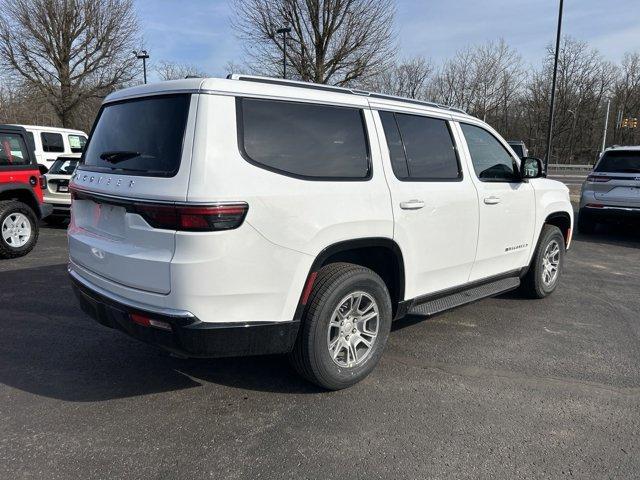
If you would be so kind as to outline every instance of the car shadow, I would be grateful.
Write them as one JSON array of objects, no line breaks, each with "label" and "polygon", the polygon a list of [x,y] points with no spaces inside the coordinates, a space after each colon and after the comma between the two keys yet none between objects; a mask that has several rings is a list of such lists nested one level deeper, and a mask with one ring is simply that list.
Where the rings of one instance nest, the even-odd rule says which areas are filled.
[{"label": "car shadow", "polygon": [[34,394],[74,402],[92,402],[200,387],[207,382],[240,389],[271,392],[305,394],[322,392],[318,388],[299,377],[290,367],[285,356],[274,356],[196,360],[175,358],[165,352],[131,338],[120,332],[95,323],[78,308],[66,271],[66,265],[54,265],[1,272],[4,287],[0,297],[3,307],[0,317],[0,383]]},{"label": "car shadow", "polygon": [[576,233],[574,237],[575,241],[588,243],[621,246],[633,248],[640,248],[640,230],[638,227],[640,224],[598,224],[594,233],[590,234],[586,234]]}]

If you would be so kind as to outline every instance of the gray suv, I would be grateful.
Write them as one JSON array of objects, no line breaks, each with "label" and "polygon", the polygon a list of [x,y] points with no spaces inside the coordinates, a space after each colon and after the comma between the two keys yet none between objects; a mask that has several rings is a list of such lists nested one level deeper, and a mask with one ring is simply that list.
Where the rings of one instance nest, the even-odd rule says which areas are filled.
[{"label": "gray suv", "polygon": [[584,183],[582,189],[578,222],[578,230],[583,233],[592,233],[597,223],[602,222],[640,219],[640,146],[632,146],[620,147],[616,146],[605,150]]}]

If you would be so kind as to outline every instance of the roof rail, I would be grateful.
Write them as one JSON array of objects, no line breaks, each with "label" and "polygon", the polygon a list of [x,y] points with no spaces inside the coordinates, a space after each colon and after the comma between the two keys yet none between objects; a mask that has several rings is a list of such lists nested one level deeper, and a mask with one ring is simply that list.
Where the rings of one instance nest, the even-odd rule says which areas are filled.
[{"label": "roof rail", "polygon": [[285,86],[292,86],[302,88],[363,96],[371,98],[390,100],[397,101],[435,108],[448,110],[459,113],[466,114],[464,110],[459,108],[421,100],[385,94],[371,92],[355,89],[293,80],[238,74],[229,74],[226,79],[239,80]]}]

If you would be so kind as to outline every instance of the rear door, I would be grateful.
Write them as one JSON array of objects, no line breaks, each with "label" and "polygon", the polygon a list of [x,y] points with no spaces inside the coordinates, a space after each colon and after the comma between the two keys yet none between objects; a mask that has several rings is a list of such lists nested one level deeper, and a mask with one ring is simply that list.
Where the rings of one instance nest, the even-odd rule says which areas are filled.
[{"label": "rear door", "polygon": [[175,248],[175,230],[152,227],[139,212],[145,208],[149,211],[149,202],[159,206],[153,214],[162,216],[162,205],[186,201],[190,169],[197,95],[177,94],[138,98],[104,105],[101,110],[84,155],[84,163],[76,170],[71,187],[75,196],[69,233],[70,261],[100,276],[123,285],[152,292],[165,294],[170,291],[170,264]]},{"label": "rear door", "polygon": [[402,249],[405,262],[406,286],[406,298],[416,297],[463,284],[467,282],[475,256],[478,227],[478,208],[476,191],[469,176],[462,167],[448,117],[385,111],[379,111],[380,130],[384,132],[385,139],[381,140],[386,176],[391,191],[394,220],[394,237]]},{"label": "rear door", "polygon": [[464,139],[465,154],[477,192],[480,216],[477,254],[470,277],[470,282],[513,271],[526,265],[532,245],[535,221],[535,193],[531,184],[520,179],[518,161],[507,149],[504,142],[493,133],[482,126],[468,123],[458,123],[460,133]]}]

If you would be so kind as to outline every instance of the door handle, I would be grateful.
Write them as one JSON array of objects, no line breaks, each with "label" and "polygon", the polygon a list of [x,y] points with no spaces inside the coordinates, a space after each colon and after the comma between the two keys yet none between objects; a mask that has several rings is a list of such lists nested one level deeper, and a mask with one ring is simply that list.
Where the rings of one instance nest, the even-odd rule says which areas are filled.
[{"label": "door handle", "polygon": [[488,205],[492,205],[499,204],[501,200],[500,198],[495,196],[490,196],[492,197],[488,197],[484,198],[484,203]]},{"label": "door handle", "polygon": [[400,202],[400,208],[406,210],[415,210],[423,208],[425,205],[424,201],[415,199],[412,199],[412,200]]}]

